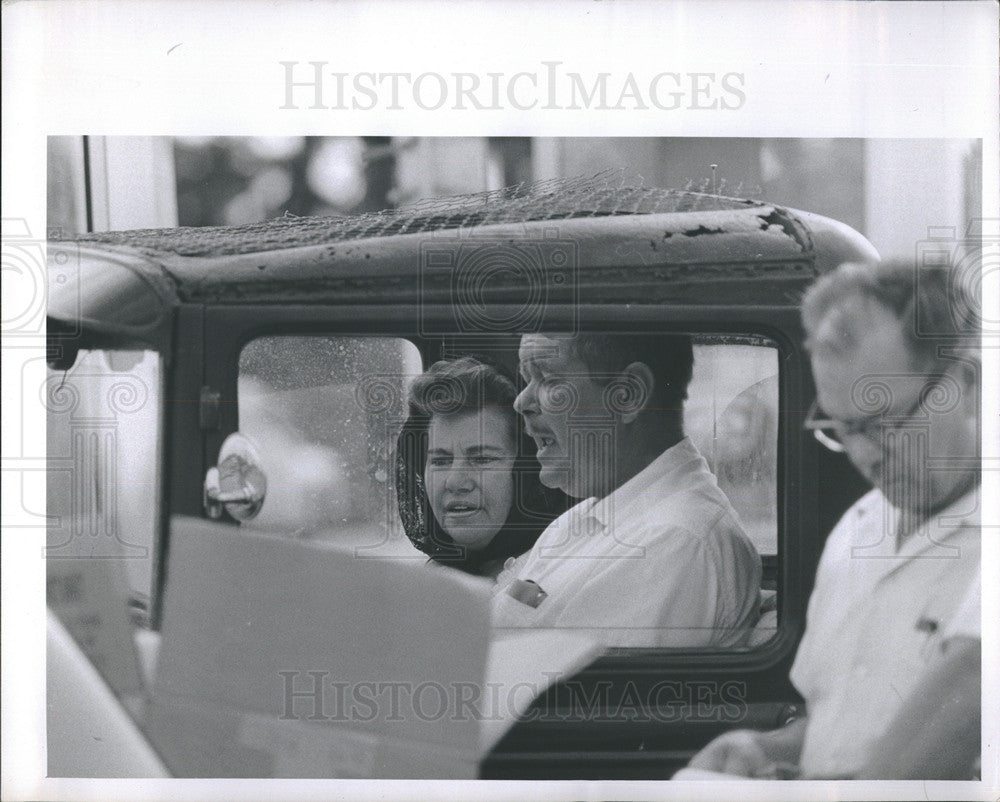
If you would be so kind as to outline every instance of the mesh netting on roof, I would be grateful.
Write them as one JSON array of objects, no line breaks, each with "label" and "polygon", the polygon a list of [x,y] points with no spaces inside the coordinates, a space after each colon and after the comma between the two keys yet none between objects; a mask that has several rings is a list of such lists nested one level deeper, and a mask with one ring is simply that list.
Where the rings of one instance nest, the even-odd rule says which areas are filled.
[{"label": "mesh netting on roof", "polygon": [[218,256],[253,253],[297,247],[484,225],[592,217],[732,210],[762,205],[757,201],[736,199],[682,190],[623,186],[617,170],[589,178],[563,179],[522,184],[494,191],[426,200],[396,210],[341,217],[298,217],[289,215],[260,223],[228,227],[151,229],[122,232],[105,232],[86,235],[78,240],[129,246],[160,253],[167,252],[183,256]]}]

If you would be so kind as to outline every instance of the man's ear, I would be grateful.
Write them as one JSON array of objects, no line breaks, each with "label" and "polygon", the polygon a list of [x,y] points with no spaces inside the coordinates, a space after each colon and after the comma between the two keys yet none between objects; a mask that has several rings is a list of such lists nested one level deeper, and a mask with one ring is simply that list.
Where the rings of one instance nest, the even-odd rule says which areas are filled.
[{"label": "man's ear", "polygon": [[654,378],[652,370],[644,362],[632,362],[612,382],[606,389],[606,398],[610,409],[616,416],[620,416],[623,423],[633,423],[640,413],[647,408],[653,396],[654,386]]}]

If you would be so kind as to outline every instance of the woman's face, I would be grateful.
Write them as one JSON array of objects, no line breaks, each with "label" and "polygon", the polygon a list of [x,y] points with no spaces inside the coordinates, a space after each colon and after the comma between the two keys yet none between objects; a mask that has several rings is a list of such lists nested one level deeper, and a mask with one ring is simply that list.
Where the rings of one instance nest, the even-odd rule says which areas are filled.
[{"label": "woman's face", "polygon": [[516,454],[514,411],[487,408],[467,414],[436,415],[431,418],[425,477],[430,506],[439,524],[456,543],[477,550],[484,548],[500,530],[511,509],[514,493],[513,467]]}]

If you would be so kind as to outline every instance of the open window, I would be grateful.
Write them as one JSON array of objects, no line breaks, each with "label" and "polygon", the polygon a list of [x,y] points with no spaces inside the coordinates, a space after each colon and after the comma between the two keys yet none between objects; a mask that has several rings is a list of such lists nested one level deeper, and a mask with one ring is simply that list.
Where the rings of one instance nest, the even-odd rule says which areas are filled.
[{"label": "open window", "polygon": [[[243,516],[242,527],[353,547],[359,557],[426,558],[405,538],[394,494],[393,451],[407,412],[406,398],[410,382],[440,356],[483,355],[469,342],[383,336],[314,335],[262,336],[245,343],[240,353],[238,387],[239,432],[251,442],[266,483],[266,497],[253,516]],[[777,628],[779,355],[777,344],[761,335],[695,334],[695,367],[684,412],[686,432],[705,459],[739,517],[743,529],[762,558],[761,617],[749,643],[755,646],[767,640]],[[495,346],[487,357],[515,377],[518,337],[510,337],[501,349]]]}]

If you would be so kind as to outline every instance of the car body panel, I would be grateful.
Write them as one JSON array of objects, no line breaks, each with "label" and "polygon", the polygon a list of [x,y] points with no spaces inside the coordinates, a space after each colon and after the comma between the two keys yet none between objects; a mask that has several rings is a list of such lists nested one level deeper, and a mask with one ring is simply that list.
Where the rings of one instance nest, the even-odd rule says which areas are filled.
[{"label": "car body panel", "polygon": [[[448,274],[421,263],[422,249],[490,246],[511,252],[522,244],[556,239],[571,242],[575,249],[573,286],[553,287],[545,301],[590,303],[622,300],[637,303],[701,301],[795,305],[798,297],[787,294],[844,260],[878,258],[871,245],[854,231],[830,219],[764,204],[732,209],[660,214],[629,214],[485,224],[462,228],[430,228],[426,232],[370,235],[348,231],[340,218],[328,218],[324,229],[315,218],[294,218],[251,227],[156,230],[94,234],[78,239],[82,274],[100,280],[100,265],[111,259],[162,292],[165,306],[187,303],[234,305],[309,303],[389,303],[418,296],[423,303],[453,301],[454,285]],[[89,305],[99,306],[103,294],[91,293],[84,301],[84,314],[94,325],[136,327],[126,303],[117,312],[101,307],[88,314]],[[523,275],[510,271],[492,276],[486,300],[499,304],[523,292]],[[58,289],[50,316],[62,319],[73,312],[59,306],[59,298],[72,294],[73,288]],[[253,232],[250,243],[236,244]]]}]

